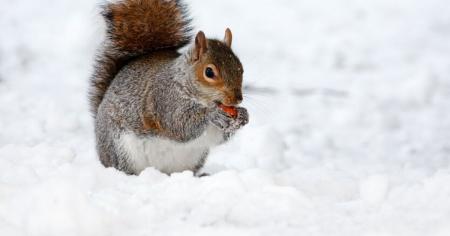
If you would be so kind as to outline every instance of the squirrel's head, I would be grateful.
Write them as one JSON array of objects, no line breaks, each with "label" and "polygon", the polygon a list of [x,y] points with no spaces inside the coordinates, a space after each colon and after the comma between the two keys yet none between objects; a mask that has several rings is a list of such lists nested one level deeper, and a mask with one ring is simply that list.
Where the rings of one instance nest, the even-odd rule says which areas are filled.
[{"label": "squirrel's head", "polygon": [[219,103],[229,106],[234,106],[238,104],[243,100],[242,91],[243,69],[241,62],[231,49],[232,39],[232,34],[230,29],[226,29],[224,40],[207,39],[202,31],[198,32],[195,39],[195,44],[192,50],[192,58],[195,76],[196,81],[201,102],[208,106],[212,106]]}]

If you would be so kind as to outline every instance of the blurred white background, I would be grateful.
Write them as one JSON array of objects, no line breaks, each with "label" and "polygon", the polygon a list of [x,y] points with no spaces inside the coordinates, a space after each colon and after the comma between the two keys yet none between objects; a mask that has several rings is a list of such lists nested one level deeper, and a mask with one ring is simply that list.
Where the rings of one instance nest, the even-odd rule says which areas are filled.
[{"label": "blurred white background", "polygon": [[244,63],[246,92],[244,106],[250,110],[251,122],[231,143],[214,150],[205,168],[212,176],[200,179],[187,172],[168,177],[150,168],[139,176],[129,176],[101,166],[95,154],[92,123],[87,104],[87,88],[95,52],[104,34],[103,22],[98,13],[100,2],[86,0],[76,1],[61,0],[19,1],[0,0],[0,200],[0,235],[268,235],[450,235],[450,59],[450,4],[444,0],[367,0],[242,1],[234,0],[188,1],[196,29],[205,31],[207,36],[222,38],[226,26],[234,32],[234,49]]}]

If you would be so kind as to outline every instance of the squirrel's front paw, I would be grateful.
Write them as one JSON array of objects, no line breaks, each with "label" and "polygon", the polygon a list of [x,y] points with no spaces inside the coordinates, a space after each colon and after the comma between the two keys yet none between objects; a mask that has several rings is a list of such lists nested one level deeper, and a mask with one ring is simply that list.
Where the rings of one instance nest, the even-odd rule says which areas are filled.
[{"label": "squirrel's front paw", "polygon": [[232,118],[226,113],[220,109],[215,109],[211,112],[210,113],[210,119],[211,123],[221,130],[225,130],[229,129],[233,121],[233,118]]},{"label": "squirrel's front paw", "polygon": [[213,124],[220,129],[227,132],[233,132],[237,130],[248,123],[249,117],[248,113],[246,109],[241,107],[237,107],[239,108],[236,108],[237,112],[237,114],[236,118],[232,118],[226,113],[220,109],[216,109],[210,113],[210,119]]},{"label": "squirrel's front paw", "polygon": [[248,112],[245,108],[241,107],[237,107],[237,117],[234,119],[233,120],[230,127],[232,131],[238,130],[240,128],[247,124],[249,120],[249,116]]}]

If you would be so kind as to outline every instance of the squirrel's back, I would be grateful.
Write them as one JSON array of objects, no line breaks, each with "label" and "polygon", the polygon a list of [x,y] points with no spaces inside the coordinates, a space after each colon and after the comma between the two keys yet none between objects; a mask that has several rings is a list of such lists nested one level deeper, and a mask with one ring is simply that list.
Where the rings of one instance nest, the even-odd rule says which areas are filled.
[{"label": "squirrel's back", "polygon": [[107,31],[107,35],[97,59],[94,73],[91,79],[90,98],[91,110],[95,118],[99,107],[108,88],[122,67],[135,58],[153,52],[163,50],[176,50],[186,45],[190,42],[191,38],[190,18],[187,16],[186,7],[180,0],[125,0],[114,3],[105,4],[102,14],[106,22]]}]

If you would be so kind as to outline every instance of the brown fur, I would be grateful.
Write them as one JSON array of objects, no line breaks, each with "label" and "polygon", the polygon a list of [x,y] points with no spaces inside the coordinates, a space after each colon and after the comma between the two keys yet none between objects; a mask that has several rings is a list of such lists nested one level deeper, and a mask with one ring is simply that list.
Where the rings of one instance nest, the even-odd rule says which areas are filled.
[{"label": "brown fur", "polygon": [[227,46],[231,48],[232,42],[232,33],[230,29],[228,27],[225,32],[224,42]]},{"label": "brown fur", "polygon": [[143,115],[142,119],[141,117],[143,125],[142,127],[144,132],[147,132],[160,133],[163,131],[161,127],[160,122],[152,117]]},{"label": "brown fur", "polygon": [[[230,47],[228,47],[228,42],[231,46],[231,31],[227,29],[224,42],[212,39],[205,39],[203,32],[200,31],[196,38],[196,46],[194,54],[200,53],[199,54],[195,67],[196,79],[204,86],[212,88],[217,91],[220,91],[224,96],[223,104],[230,106],[237,105],[242,98],[242,90],[241,92],[243,68],[232,52]],[[207,81],[205,78],[204,71],[209,64],[213,64],[215,66],[219,73],[216,74],[217,77],[214,82]]]},{"label": "brown fur", "polygon": [[152,50],[177,47],[181,44],[185,44],[190,41],[190,37],[187,33],[189,21],[185,19],[184,7],[180,6],[179,1],[171,0],[172,1],[158,0],[128,0],[114,4],[110,4],[105,10],[103,14],[107,20],[109,25],[109,32],[116,47],[126,51],[135,52],[141,50],[145,51]]},{"label": "brown fur", "polygon": [[94,74],[91,80],[90,100],[92,114],[96,116],[98,107],[103,99],[105,93],[114,78],[121,68],[125,65],[132,59],[151,52],[163,49],[178,49],[188,44],[191,40],[190,27],[189,28],[190,20],[187,16],[185,5],[179,0],[125,0],[115,3],[109,3],[104,6],[103,15],[105,19],[107,27],[107,36],[102,51],[99,53]]}]

